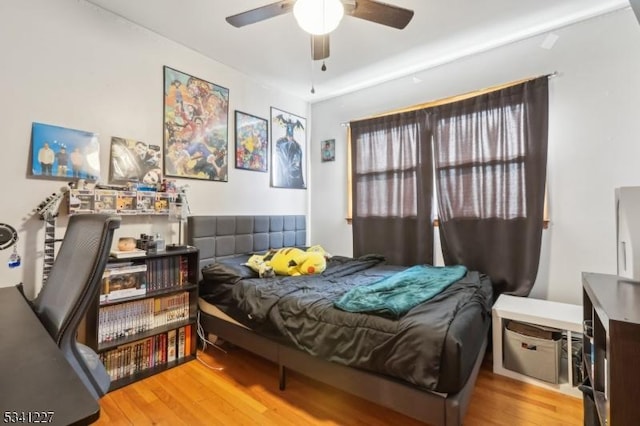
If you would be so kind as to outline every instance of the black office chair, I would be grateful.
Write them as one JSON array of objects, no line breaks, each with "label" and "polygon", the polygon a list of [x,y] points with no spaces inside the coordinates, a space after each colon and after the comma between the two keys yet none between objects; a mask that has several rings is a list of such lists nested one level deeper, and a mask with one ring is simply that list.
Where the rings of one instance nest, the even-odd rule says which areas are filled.
[{"label": "black office chair", "polygon": [[34,310],[73,368],[94,397],[98,399],[108,391],[110,384],[110,379],[96,352],[76,341],[78,328],[90,305],[97,302],[103,273],[110,251],[114,232],[120,225],[120,217],[104,214],[71,215],[66,232],[47,280],[37,297],[31,302]]}]

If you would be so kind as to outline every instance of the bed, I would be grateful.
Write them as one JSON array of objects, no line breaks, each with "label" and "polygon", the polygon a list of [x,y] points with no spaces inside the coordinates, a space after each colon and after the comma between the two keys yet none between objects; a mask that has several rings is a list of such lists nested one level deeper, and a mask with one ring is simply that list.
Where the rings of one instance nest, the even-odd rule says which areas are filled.
[{"label": "bed", "polygon": [[205,331],[278,364],[280,389],[286,388],[286,371],[290,369],[427,423],[437,425],[460,425],[465,415],[487,344],[491,319],[492,289],[489,280],[473,270],[428,301],[420,304],[401,316],[344,312],[334,306],[337,298],[350,288],[371,284],[406,269],[385,264],[379,256],[372,255],[357,259],[334,256],[328,262],[326,271],[319,276],[260,278],[243,264],[250,254],[283,247],[306,247],[306,217],[301,215],[275,215],[271,216],[189,216],[187,228],[187,243],[200,249],[200,322]]}]

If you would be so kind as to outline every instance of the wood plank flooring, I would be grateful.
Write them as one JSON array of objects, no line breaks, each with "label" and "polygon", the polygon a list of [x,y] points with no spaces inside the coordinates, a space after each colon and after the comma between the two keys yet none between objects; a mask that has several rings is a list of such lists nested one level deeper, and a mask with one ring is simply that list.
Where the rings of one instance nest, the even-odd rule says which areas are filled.
[{"label": "wood plank flooring", "polygon": [[[96,425],[279,425],[288,426],[311,425],[396,425],[411,426],[423,423],[289,371],[286,391],[282,392],[278,389],[277,365],[237,348],[231,349],[227,354],[210,347],[204,352],[198,351],[199,359],[166,371],[110,393],[101,399],[101,416]],[[470,407],[464,422],[466,426],[481,425],[528,426],[583,425],[582,400],[543,389],[492,373],[491,363],[485,360],[477,381]]]}]

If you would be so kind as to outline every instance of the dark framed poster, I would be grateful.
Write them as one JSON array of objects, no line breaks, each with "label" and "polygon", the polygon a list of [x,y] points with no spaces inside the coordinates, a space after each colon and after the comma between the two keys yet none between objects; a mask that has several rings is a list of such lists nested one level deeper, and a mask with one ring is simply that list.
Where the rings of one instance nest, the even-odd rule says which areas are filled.
[{"label": "dark framed poster", "polygon": [[226,182],[228,179],[228,121],[229,93],[228,89],[165,66],[164,71],[164,176]]},{"label": "dark framed poster", "polygon": [[306,189],[306,119],[271,106],[271,186],[279,188],[291,188]]},{"label": "dark framed poster", "polygon": [[268,120],[236,110],[235,113],[235,150],[236,168],[255,171],[267,172],[268,168]]}]

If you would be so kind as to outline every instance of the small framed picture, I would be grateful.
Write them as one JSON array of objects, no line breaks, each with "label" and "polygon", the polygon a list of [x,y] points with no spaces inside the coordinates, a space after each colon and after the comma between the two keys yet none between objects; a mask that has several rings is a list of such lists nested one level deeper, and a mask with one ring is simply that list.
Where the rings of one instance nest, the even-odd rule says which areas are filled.
[{"label": "small framed picture", "polygon": [[236,168],[241,169],[263,172],[267,172],[268,168],[268,120],[235,110],[235,152]]},{"label": "small framed picture", "polygon": [[148,144],[142,141],[117,137],[111,137],[111,150],[109,180],[112,183],[141,182],[152,185],[156,185],[162,181],[162,148],[158,145]]},{"label": "small framed picture", "polygon": [[328,139],[330,140],[325,140],[321,142],[321,158],[323,162],[335,161],[335,139]]}]

